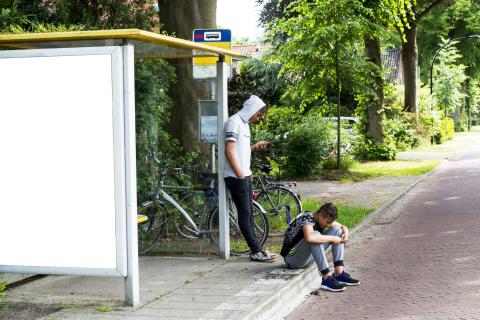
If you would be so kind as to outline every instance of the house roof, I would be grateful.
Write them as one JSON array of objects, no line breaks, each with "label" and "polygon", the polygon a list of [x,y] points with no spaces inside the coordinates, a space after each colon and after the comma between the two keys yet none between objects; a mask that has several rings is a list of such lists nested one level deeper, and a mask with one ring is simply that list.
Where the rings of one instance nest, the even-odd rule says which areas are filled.
[{"label": "house roof", "polygon": [[232,50],[242,55],[243,56],[245,56],[253,58],[258,59],[265,55],[272,47],[271,45],[267,44],[245,44],[241,45],[232,45]]}]

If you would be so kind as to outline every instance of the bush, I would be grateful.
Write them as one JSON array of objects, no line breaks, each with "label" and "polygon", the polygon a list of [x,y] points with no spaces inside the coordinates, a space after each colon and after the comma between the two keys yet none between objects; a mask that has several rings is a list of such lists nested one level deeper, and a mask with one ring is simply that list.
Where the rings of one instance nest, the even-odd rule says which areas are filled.
[{"label": "bush", "polygon": [[385,119],[384,134],[393,140],[398,151],[404,151],[413,148],[418,147],[420,143],[420,140],[415,133],[413,128],[415,123],[414,118],[409,115],[405,113],[392,119]]},{"label": "bush", "polygon": [[472,118],[471,121],[471,126],[476,126],[480,125],[480,118]]},{"label": "bush", "polygon": [[298,110],[292,107],[272,107],[268,109],[267,116],[256,127],[258,130],[265,131],[275,136],[277,140],[284,137],[285,133],[289,132],[294,125],[301,123],[304,117]]},{"label": "bush", "polygon": [[397,150],[394,142],[390,138],[386,137],[383,143],[376,143],[371,139],[368,138],[363,141],[357,141],[354,147],[353,152],[356,159],[365,161],[376,160],[394,160],[397,154]]},{"label": "bush", "polygon": [[285,158],[284,171],[287,176],[300,177],[306,177],[316,174],[321,167],[322,162],[328,159],[333,146],[334,137],[332,137],[331,131],[326,123],[314,117],[307,117],[304,122],[293,127],[286,138],[284,146]]},{"label": "bush", "polygon": [[[357,162],[352,156],[346,155],[348,156],[342,156],[340,159],[340,169],[345,170],[351,169],[353,167],[357,164]],[[321,165],[323,170],[333,170],[337,169],[337,160],[335,157],[331,157],[324,161],[323,161]]]},{"label": "bush", "polygon": [[434,140],[436,144],[441,144],[449,140],[453,139],[455,130],[454,122],[451,118],[447,117],[442,117],[441,121],[440,122],[438,133],[434,136]]}]

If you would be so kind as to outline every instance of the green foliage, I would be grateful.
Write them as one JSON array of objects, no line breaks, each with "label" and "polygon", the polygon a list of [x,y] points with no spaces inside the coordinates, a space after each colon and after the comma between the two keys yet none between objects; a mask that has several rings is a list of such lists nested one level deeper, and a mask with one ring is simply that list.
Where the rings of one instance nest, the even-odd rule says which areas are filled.
[{"label": "green foliage", "polygon": [[479,115],[480,113],[480,80],[471,80],[469,83],[467,90],[468,90],[469,102],[470,113],[473,115]]},{"label": "green foliage", "polygon": [[[446,46],[438,55],[438,64],[434,70],[434,83],[433,92],[438,106],[446,110],[445,112],[452,114],[462,105],[464,96],[462,85],[466,79],[465,70],[466,66],[457,63],[462,57],[455,46],[456,42],[452,42],[451,44]],[[442,45],[448,44],[448,40],[442,38]]]},{"label": "green foliage", "polygon": [[0,1],[0,33],[9,33],[12,28],[27,25],[30,23],[29,16],[20,10],[18,1]]},{"label": "green foliage", "polygon": [[440,144],[445,142],[454,138],[455,127],[452,119],[448,117],[442,117],[438,130],[437,134],[434,137],[434,139],[435,143]]},{"label": "green foliage", "polygon": [[394,141],[389,137],[385,137],[384,141],[380,143],[376,143],[371,138],[367,138],[363,141],[359,141],[354,145],[353,153],[356,159],[364,161],[373,160],[394,160],[397,153],[397,149]]},{"label": "green foliage", "polygon": [[390,160],[394,159],[399,149],[404,150],[416,143],[411,129],[411,125],[404,112],[401,104],[398,100],[398,92],[393,86],[387,86],[385,92],[384,111],[384,129],[383,127],[384,139],[382,142],[376,142],[368,133],[366,128],[368,119],[365,112],[364,99],[359,99],[359,105],[357,109],[357,115],[359,119],[358,128],[359,134],[353,142],[353,154],[356,159],[361,161],[372,160]]},{"label": "green foliage", "polygon": [[424,140],[428,141],[432,141],[432,138],[438,133],[438,129],[440,125],[441,117],[441,111],[435,108],[435,101],[434,97],[430,94],[429,89],[425,88],[420,88],[418,92],[419,94],[419,111],[416,132],[419,137]]},{"label": "green foliage", "polygon": [[[457,0],[453,1],[443,1],[429,12],[430,13],[422,18],[418,24],[418,33],[417,37],[419,45],[419,62],[421,70],[429,70],[432,59],[439,46],[442,37],[452,38],[476,34],[480,34],[480,2],[469,0]],[[468,76],[474,79],[478,79],[480,75],[480,55],[477,54],[480,47],[480,39],[461,40],[456,46],[463,55],[462,63],[469,67],[466,71]],[[422,79],[427,82],[428,72],[422,72]]]},{"label": "green foliage", "polygon": [[154,152],[158,157],[172,165],[179,166],[191,163],[194,154],[183,154],[180,146],[178,140],[174,139],[166,132],[165,127],[170,118],[170,110],[172,103],[167,93],[167,91],[171,84],[175,82],[175,77],[174,68],[169,64],[164,61],[156,60],[148,60],[146,61],[138,61],[136,64],[135,76],[136,90],[136,124],[137,168],[137,177],[138,197],[139,201],[146,200],[156,184],[160,167],[147,161],[149,153]]},{"label": "green foliage", "polygon": [[7,289],[8,281],[0,281],[0,297],[5,295],[6,294],[5,292]]},{"label": "green foliage", "polygon": [[273,107],[268,109],[267,116],[256,127],[260,130],[266,131],[274,135],[277,140],[281,138],[287,132],[291,129],[293,125],[300,123],[304,117],[298,110],[292,107]]},{"label": "green foliage", "polygon": [[[347,204],[337,203],[335,205],[338,211],[338,222],[345,225],[349,228],[351,228],[355,226],[363,220],[367,216],[375,210],[372,208],[366,208]],[[321,203],[317,200],[309,199],[302,199],[302,208],[306,211],[317,211],[323,203]]]},{"label": "green foliage", "polygon": [[7,33],[16,34],[33,32],[31,33],[40,33],[57,32],[76,31],[80,31],[84,30],[84,26],[74,25],[59,25],[39,23],[29,25],[28,27],[23,27],[19,25],[13,25],[8,29]]},{"label": "green foliage", "polygon": [[[287,75],[295,84],[287,89],[289,94],[293,99],[301,99],[303,108],[307,105],[318,101],[323,102],[327,95],[328,88],[334,87],[340,90],[343,86],[352,88],[359,84],[352,80],[360,78],[359,74],[375,67],[364,58],[362,47],[357,44],[363,43],[363,37],[367,29],[368,21],[365,17],[369,15],[370,11],[362,6],[361,2],[356,0],[327,0],[321,1],[297,0],[286,7],[284,14],[267,25],[268,39],[276,39],[280,36],[285,36],[287,40],[278,44],[270,59],[275,62],[279,61],[283,63],[281,74]],[[337,80],[341,86],[337,88]]]},{"label": "green foliage", "polygon": [[102,305],[98,307],[97,306],[96,311],[104,313],[102,312],[111,312],[113,311],[113,307],[109,305]]},{"label": "green foliage", "polygon": [[307,177],[316,174],[321,167],[322,161],[327,160],[333,147],[332,143],[334,140],[329,129],[327,124],[313,117],[309,117],[304,122],[293,127],[288,135],[284,145],[285,163],[283,168],[287,176],[298,177]]},{"label": "green foliage", "polygon": [[279,75],[281,67],[278,63],[269,63],[262,60],[254,59],[247,59],[241,63],[240,72],[235,74],[229,83],[229,113],[233,114],[240,110],[244,102],[251,94],[255,94],[261,97],[264,102],[269,106],[280,105],[282,97],[285,93],[287,83],[284,77]]},{"label": "green foliage", "polygon": [[[347,170],[353,168],[356,164],[357,166],[357,161],[350,155],[346,155],[341,157],[340,162],[340,170]],[[336,158],[331,157],[323,161],[321,165],[323,170],[337,170],[337,162]]]},{"label": "green foliage", "polygon": [[257,91],[267,105],[279,105],[282,97],[285,93],[287,84],[286,77],[280,76],[281,64],[277,63],[271,63],[257,59],[247,59],[241,63],[240,74],[246,77],[251,82],[253,86],[257,88]]},{"label": "green foliage", "polygon": [[420,140],[414,132],[413,127],[414,127],[415,117],[407,113],[401,115],[394,118],[388,119],[385,122],[385,126],[384,130],[385,134],[390,137],[390,139],[394,141],[396,150],[399,151],[404,151],[413,148],[418,147],[420,143]]},{"label": "green foliage", "polygon": [[[336,121],[326,121],[324,117],[312,110],[307,114],[303,115],[293,107],[273,107],[268,111],[268,116],[257,125],[251,128],[254,141],[266,140],[271,142],[271,147],[274,151],[273,159],[268,153],[266,157],[259,151],[253,157],[254,163],[262,164],[269,163],[273,166],[275,173],[293,177],[308,177],[316,174],[321,169],[333,169],[336,165],[336,152],[335,148],[336,142]],[[354,135],[342,129],[341,168],[346,169],[352,167],[355,162],[350,154],[350,146]]]}]

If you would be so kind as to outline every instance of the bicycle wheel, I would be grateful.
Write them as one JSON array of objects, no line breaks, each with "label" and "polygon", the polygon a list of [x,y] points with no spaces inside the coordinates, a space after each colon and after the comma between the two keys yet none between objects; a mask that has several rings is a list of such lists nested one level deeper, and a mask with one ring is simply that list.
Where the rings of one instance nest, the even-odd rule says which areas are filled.
[{"label": "bicycle wheel", "polygon": [[145,254],[151,250],[157,243],[163,235],[165,231],[168,220],[168,212],[162,203],[154,202],[149,202],[143,205],[138,209],[138,213],[145,215],[149,218],[147,221],[138,225],[138,251],[141,255]]},{"label": "bicycle wheel", "polygon": [[[289,222],[293,220],[302,210],[300,201],[294,192],[283,186],[271,186],[257,194],[256,200],[266,212],[272,236],[282,235],[288,227]],[[289,216],[287,213],[287,206],[290,210]]]},{"label": "bicycle wheel", "polygon": [[[189,192],[181,199],[178,202],[184,210],[187,210],[190,216],[197,226],[201,226],[204,219],[205,215],[203,214],[206,210],[205,197],[202,192]],[[199,238],[199,235],[194,229],[191,225],[180,212],[176,212],[175,216],[171,218],[178,234],[183,237],[192,239]]]},{"label": "bicycle wheel", "polygon": [[[229,206],[230,250],[232,254],[240,254],[250,251],[244,239],[239,226],[237,212],[232,201],[232,206]],[[254,202],[254,211],[253,213],[254,229],[255,234],[261,246],[263,246],[268,238],[269,228],[267,217],[258,204]],[[218,208],[215,208],[212,212],[209,219],[209,225],[211,240],[219,247],[219,223]]]}]

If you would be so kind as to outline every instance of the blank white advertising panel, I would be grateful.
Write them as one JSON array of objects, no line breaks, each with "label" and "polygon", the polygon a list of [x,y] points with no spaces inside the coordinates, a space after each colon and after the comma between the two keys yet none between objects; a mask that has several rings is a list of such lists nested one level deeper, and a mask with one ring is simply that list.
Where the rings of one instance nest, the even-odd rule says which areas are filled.
[{"label": "blank white advertising panel", "polygon": [[123,104],[119,96],[122,91],[122,69],[121,50],[115,47],[98,48],[27,50],[0,53],[0,272],[30,272],[35,273],[121,275],[126,267],[123,258],[125,242],[125,224],[123,144]]}]

